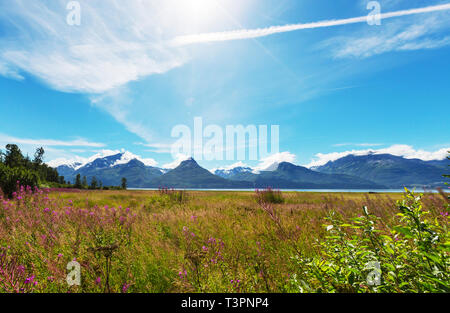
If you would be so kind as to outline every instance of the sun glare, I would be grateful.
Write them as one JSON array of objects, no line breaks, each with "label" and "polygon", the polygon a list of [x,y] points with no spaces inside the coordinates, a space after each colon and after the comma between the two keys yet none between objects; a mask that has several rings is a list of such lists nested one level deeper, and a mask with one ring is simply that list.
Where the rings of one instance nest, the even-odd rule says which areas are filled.
[{"label": "sun glare", "polygon": [[180,2],[180,9],[182,10],[182,14],[191,22],[197,24],[202,24],[210,22],[214,20],[219,15],[220,11],[219,7],[217,4],[216,0],[184,0]]},{"label": "sun glare", "polygon": [[207,16],[208,12],[214,11],[217,10],[217,6],[214,0],[184,0],[183,2],[183,6],[185,6],[186,12],[191,14],[195,16],[196,17],[201,18],[205,16]]}]

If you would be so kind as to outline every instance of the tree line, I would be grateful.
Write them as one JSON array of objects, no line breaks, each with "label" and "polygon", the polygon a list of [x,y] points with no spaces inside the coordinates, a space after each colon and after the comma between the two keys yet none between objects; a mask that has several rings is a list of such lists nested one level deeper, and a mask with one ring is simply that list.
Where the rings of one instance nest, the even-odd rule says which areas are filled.
[{"label": "tree line", "polygon": [[[120,186],[104,186],[101,180],[98,180],[94,175],[91,179],[91,181],[88,185],[87,177],[85,176],[81,177],[81,175],[77,173],[74,184],[72,186],[77,189],[90,189],[97,190],[95,189],[106,190],[114,190],[121,189],[126,190],[127,188],[127,180],[126,178],[122,178]],[[70,182],[67,183],[70,185]]]},{"label": "tree line", "polygon": [[46,187],[86,189],[127,189],[127,179],[122,177],[121,186],[104,186],[96,177],[92,177],[91,181],[89,184],[86,177],[82,177],[78,174],[74,183],[65,180],[65,177],[59,175],[57,170],[44,163],[44,158],[45,150],[41,147],[36,149],[32,159],[28,155],[24,156],[22,152],[18,146],[14,144],[7,144],[4,151],[0,150],[0,195],[3,194],[10,198],[16,190],[19,181],[21,186],[39,187],[46,186]]}]

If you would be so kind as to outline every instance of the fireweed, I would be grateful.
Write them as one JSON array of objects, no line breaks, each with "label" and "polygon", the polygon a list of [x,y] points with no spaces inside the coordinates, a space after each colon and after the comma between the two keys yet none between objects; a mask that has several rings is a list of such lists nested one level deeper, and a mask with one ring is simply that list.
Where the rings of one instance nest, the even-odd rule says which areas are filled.
[{"label": "fireweed", "polygon": [[[165,192],[113,191],[87,191],[78,193],[42,190],[20,187],[11,199],[0,198],[0,292],[253,292],[448,292],[448,214],[449,210],[448,199],[437,194],[426,194],[422,198],[409,192],[396,204],[401,195],[375,195],[343,194],[338,197],[332,194],[289,193],[277,194],[284,201],[272,201],[272,197],[257,197],[262,193],[216,192],[189,192],[189,197],[171,199]],[[81,286],[70,286],[66,283],[67,263],[76,260],[81,266]],[[367,278],[378,273],[373,264],[380,264],[380,284],[373,284]]]},{"label": "fireweed", "polygon": [[[0,199],[0,245],[3,249],[2,272],[0,281],[7,282],[12,286],[3,287],[3,291],[22,291],[75,292],[99,292],[104,290],[96,280],[97,277],[106,277],[101,281],[108,281],[107,271],[121,261],[113,259],[107,268],[102,260],[102,249],[111,245],[116,245],[118,249],[126,249],[131,242],[132,226],[137,216],[132,210],[94,206],[81,208],[74,207],[72,201],[64,201],[50,198],[47,191],[37,189],[33,191],[28,187],[20,187],[18,192],[14,192],[12,200]],[[74,259],[81,264],[83,275],[82,285],[70,287],[65,283],[67,273],[66,264]],[[116,289],[125,284],[115,278],[114,284]],[[25,275],[25,269],[32,270],[35,274],[31,276]],[[21,284],[22,277],[25,277],[25,283]],[[21,264],[22,268],[18,268],[16,264]],[[14,285],[10,280],[14,278]],[[10,247],[6,251],[4,247]]]}]

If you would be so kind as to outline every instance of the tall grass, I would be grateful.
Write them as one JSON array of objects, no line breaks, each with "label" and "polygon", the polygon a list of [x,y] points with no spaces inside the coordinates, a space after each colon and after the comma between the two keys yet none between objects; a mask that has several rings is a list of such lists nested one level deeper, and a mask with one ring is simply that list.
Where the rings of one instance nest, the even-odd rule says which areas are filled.
[{"label": "tall grass", "polygon": [[[414,194],[396,195],[282,193],[282,202],[263,197],[259,198],[260,193],[234,192],[204,192],[190,191],[188,196],[170,191],[86,191],[74,193],[38,190],[23,187],[9,199],[0,198],[0,292],[267,292],[413,292],[448,291],[448,200],[440,195],[426,194],[421,198]],[[66,283],[67,263],[74,260],[80,263],[82,278],[80,286],[70,286]],[[367,283],[367,276],[374,275],[373,261],[380,263],[381,284],[371,285]]]},{"label": "tall grass", "polygon": [[257,202],[260,204],[270,203],[275,204],[279,204],[284,203],[284,199],[280,190],[274,190],[270,187],[268,188],[262,190],[258,190],[258,189],[255,191],[256,195]]}]

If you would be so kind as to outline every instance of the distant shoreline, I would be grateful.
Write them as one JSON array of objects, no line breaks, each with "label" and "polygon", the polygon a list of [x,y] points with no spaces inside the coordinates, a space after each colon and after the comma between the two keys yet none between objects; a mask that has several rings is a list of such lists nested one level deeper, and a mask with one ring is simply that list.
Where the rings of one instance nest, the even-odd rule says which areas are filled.
[{"label": "distant shoreline", "polygon": [[[404,189],[379,189],[381,190],[373,189],[276,189],[285,192],[300,192],[323,193],[404,193]],[[239,192],[252,192],[256,189],[217,189],[195,188],[174,188],[174,190],[199,191],[216,191]],[[127,190],[134,191],[158,191],[158,188],[127,188]],[[428,193],[430,192],[435,193],[439,192],[436,190],[423,190],[416,189],[417,192],[421,192]],[[450,193],[450,190],[442,190],[446,193]]]}]

